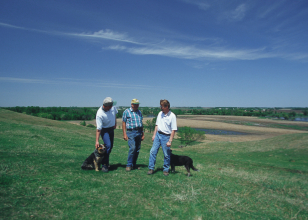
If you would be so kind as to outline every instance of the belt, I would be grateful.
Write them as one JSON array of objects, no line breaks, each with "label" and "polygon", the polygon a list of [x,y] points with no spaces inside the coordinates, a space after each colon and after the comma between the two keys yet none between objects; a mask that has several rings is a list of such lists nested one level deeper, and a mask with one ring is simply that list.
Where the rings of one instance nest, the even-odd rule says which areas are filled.
[{"label": "belt", "polygon": [[143,128],[139,127],[136,127],[138,128],[128,129],[126,130],[128,131],[139,130]]},{"label": "belt", "polygon": [[107,130],[114,129],[114,127],[110,127],[106,128],[102,128],[101,130]]},{"label": "belt", "polygon": [[160,131],[158,131],[158,133],[163,135],[170,136],[172,134],[167,134]]}]

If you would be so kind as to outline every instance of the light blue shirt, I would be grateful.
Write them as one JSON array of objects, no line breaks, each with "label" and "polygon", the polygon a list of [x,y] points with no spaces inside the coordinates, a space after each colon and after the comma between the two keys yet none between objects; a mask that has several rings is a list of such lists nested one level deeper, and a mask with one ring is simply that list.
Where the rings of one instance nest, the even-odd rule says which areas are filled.
[{"label": "light blue shirt", "polygon": [[102,130],[102,128],[107,128],[115,126],[116,115],[118,112],[116,108],[114,107],[112,107],[109,111],[105,111],[103,110],[103,106],[101,106],[98,110],[96,116],[96,120],[97,130]]}]

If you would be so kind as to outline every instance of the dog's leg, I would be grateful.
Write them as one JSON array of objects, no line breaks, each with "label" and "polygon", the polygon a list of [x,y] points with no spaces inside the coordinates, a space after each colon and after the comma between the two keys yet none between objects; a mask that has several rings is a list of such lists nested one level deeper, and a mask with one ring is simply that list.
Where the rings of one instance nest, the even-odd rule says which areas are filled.
[{"label": "dog's leg", "polygon": [[173,164],[171,164],[171,172],[175,172],[175,165]]},{"label": "dog's leg", "polygon": [[189,164],[186,164],[185,167],[188,173],[188,178],[191,174],[190,173],[190,168]]},{"label": "dog's leg", "polygon": [[97,163],[98,169],[100,169],[102,162],[104,158],[105,157],[97,157],[96,160],[97,158]]},{"label": "dog's leg", "polygon": [[96,160],[95,158],[93,161],[95,167],[95,171],[99,171],[99,165]]}]

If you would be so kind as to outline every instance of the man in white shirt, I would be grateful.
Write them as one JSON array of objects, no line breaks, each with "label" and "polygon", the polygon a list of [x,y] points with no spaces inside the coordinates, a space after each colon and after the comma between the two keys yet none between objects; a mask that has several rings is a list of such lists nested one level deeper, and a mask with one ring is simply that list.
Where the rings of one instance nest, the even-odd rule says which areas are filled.
[{"label": "man in white shirt", "polygon": [[108,97],[106,97],[103,102],[103,106],[100,107],[97,112],[96,117],[96,123],[97,127],[96,134],[96,145],[95,143],[96,150],[99,146],[99,137],[101,136],[103,140],[106,147],[106,155],[102,163],[103,164],[102,171],[104,172],[108,172],[109,162],[109,158],[111,151],[113,147],[114,137],[114,129],[115,129],[117,125],[116,120],[116,114],[118,113],[117,109],[113,106],[113,102],[112,98]]},{"label": "man in white shirt", "polygon": [[150,152],[149,165],[149,170],[147,174],[150,175],[154,173],[155,164],[156,162],[156,158],[158,151],[161,145],[164,155],[163,175],[167,176],[169,175],[170,159],[170,149],[175,133],[177,129],[177,125],[176,118],[175,114],[170,111],[170,104],[168,100],[160,100],[161,111],[158,115],[157,117],[156,124],[153,137],[152,138],[153,144]]}]

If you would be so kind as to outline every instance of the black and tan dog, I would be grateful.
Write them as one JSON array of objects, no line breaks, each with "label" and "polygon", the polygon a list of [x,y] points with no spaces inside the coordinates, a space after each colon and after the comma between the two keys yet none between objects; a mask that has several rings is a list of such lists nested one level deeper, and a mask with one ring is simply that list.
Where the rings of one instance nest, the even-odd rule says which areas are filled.
[{"label": "black and tan dog", "polygon": [[98,148],[94,150],[94,151],[83,163],[81,167],[84,170],[90,170],[94,169],[97,171],[99,171],[100,168],[105,155],[106,155],[106,149],[105,145],[101,144],[100,144]]},{"label": "black and tan dog", "polygon": [[190,176],[190,168],[195,171],[199,171],[193,165],[193,161],[190,157],[186,156],[184,156],[176,155],[172,154],[172,149],[171,151],[170,158],[171,172],[175,172],[175,166],[180,166],[184,165],[188,173],[188,176]]}]

